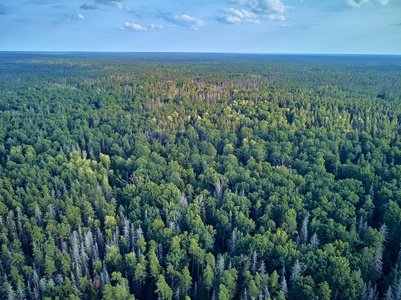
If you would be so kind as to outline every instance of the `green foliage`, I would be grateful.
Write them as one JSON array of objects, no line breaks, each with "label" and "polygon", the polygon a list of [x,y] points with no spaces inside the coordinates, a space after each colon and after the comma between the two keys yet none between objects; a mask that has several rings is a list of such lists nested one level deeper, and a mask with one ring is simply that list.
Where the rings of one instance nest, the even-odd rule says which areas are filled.
[{"label": "green foliage", "polygon": [[156,284],[157,288],[155,291],[155,292],[160,294],[163,300],[164,299],[171,300],[173,295],[173,291],[171,289],[168,285],[163,276],[164,275],[159,275],[159,276],[158,280]]},{"label": "green foliage", "polygon": [[353,299],[377,297],[383,299],[401,296],[400,276],[401,210],[401,83],[399,79],[400,59],[392,56],[374,57],[264,56],[112,54],[61,54],[57,55],[3,53],[0,60],[0,298],[11,299],[173,299]]}]

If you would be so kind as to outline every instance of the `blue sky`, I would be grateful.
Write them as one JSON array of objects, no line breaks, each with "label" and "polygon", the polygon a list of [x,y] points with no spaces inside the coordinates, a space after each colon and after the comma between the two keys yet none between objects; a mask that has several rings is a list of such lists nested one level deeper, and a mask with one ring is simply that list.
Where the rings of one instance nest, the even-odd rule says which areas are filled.
[{"label": "blue sky", "polygon": [[197,52],[279,53],[401,54],[401,0],[201,0],[173,1],[165,0],[15,0],[0,0],[0,51],[72,51]]}]

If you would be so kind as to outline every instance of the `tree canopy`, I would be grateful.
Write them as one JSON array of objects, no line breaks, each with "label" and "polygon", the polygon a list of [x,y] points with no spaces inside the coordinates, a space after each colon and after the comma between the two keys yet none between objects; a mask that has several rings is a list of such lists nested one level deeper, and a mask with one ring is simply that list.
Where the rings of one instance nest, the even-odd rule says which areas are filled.
[{"label": "tree canopy", "polygon": [[401,83],[400,79],[401,61],[399,57],[210,55],[147,54],[45,54],[1,53],[0,62],[0,299],[335,299],[400,299],[401,291]]}]

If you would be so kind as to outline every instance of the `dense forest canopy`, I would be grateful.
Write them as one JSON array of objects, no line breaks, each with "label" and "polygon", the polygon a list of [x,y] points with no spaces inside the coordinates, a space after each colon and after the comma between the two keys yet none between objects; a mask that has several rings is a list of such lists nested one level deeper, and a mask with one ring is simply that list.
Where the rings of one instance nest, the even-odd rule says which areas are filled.
[{"label": "dense forest canopy", "polygon": [[7,299],[369,299],[401,300],[401,58],[396,56],[326,56],[195,54],[13,53],[1,52],[0,61],[0,299]]}]

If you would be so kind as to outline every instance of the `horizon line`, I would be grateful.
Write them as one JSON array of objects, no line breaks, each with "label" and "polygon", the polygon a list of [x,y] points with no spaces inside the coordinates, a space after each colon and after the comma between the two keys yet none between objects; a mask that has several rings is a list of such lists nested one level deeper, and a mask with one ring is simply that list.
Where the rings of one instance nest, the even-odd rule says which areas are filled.
[{"label": "horizon line", "polygon": [[42,54],[51,53],[62,53],[69,54],[80,53],[113,54],[208,54],[243,55],[309,55],[332,56],[401,56],[401,54],[393,53],[346,53],[314,52],[252,52],[210,52],[202,51],[198,52],[192,51],[103,51],[97,50],[93,51],[83,50],[0,50],[0,53],[37,53],[35,54],[44,53]]}]

